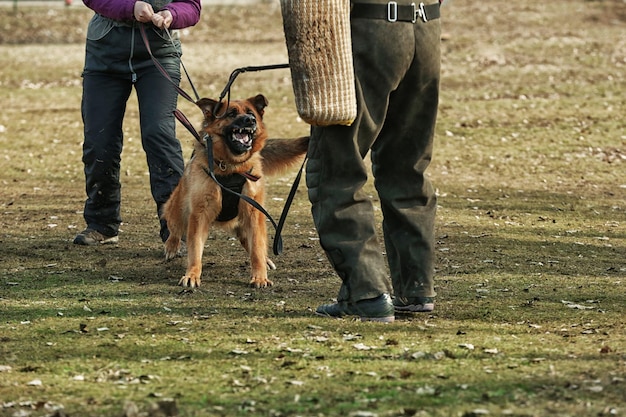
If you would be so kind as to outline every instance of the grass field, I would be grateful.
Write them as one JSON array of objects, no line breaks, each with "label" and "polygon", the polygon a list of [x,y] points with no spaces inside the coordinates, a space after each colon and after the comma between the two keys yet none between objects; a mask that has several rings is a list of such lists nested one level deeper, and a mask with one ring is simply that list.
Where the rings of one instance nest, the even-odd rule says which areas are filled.
[{"label": "grass field", "polygon": [[[118,246],[79,248],[70,242],[83,225],[84,182],[81,161],[82,127],[80,116],[81,78],[85,29],[90,13],[82,8],[0,8],[0,168],[0,416],[357,416],[626,416],[626,3],[619,0],[483,1],[450,0],[442,9],[444,32],[442,94],[435,155],[429,174],[438,191],[436,310],[431,314],[406,317],[388,325],[318,318],[311,311],[334,297],[340,284],[318,244],[304,185],[300,187],[284,232],[285,254],[274,258],[278,269],[270,273],[275,287],[257,290],[247,287],[249,262],[239,244],[220,232],[212,233],[206,247],[202,290],[182,293],[176,284],[185,269],[182,258],[165,264],[139,136],[135,98],[128,104],[123,159],[123,225]],[[205,7],[201,24],[182,33],[185,64],[201,96],[217,98],[234,68],[287,61],[279,9],[274,7]],[[296,115],[288,70],[241,74],[233,88],[234,98],[264,93],[271,102],[265,120],[273,136],[292,137],[309,131]],[[267,210],[278,218],[295,173],[271,179]],[[180,108],[195,122],[200,122],[197,108],[181,99]],[[188,158],[194,139],[180,126],[179,135]]]}]

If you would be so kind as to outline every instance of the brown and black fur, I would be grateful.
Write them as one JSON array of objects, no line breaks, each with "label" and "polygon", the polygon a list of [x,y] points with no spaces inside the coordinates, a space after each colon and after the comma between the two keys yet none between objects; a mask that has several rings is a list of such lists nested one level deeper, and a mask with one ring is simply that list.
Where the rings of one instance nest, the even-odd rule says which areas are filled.
[{"label": "brown and black fur", "polygon": [[[170,234],[165,244],[165,257],[170,260],[180,251],[183,238],[186,242],[188,263],[185,275],[179,280],[179,285],[187,287],[199,287],[201,280],[203,250],[211,226],[219,226],[234,232],[250,256],[251,272],[250,286],[265,287],[274,284],[268,278],[268,267],[275,269],[274,265],[267,255],[268,243],[265,217],[262,213],[243,200],[239,200],[237,216],[233,220],[217,221],[222,208],[222,190],[207,173],[208,165],[206,150],[202,144],[197,142],[193,154],[178,185],[165,205],[163,217],[167,222]],[[226,111],[222,102],[216,110],[217,101],[203,98],[197,103],[205,115],[201,135],[205,133],[213,138],[214,171],[217,176],[237,173],[249,173],[259,178],[258,181],[246,180],[241,192],[263,205],[265,196],[265,176],[279,173],[303,160],[307,150],[309,137],[294,139],[267,139],[267,132],[262,120],[267,101],[263,94],[243,100],[231,101]]]}]

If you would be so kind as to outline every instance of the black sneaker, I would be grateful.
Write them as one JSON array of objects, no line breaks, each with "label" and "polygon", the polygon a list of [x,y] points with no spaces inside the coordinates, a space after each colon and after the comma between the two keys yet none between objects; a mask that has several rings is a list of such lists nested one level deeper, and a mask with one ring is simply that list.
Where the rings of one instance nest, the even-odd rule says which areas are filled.
[{"label": "black sneaker", "polygon": [[430,312],[434,311],[434,299],[430,297],[416,297],[412,298],[398,297],[393,298],[393,305],[396,312],[403,313]]},{"label": "black sneaker", "polygon": [[87,228],[75,236],[73,243],[78,245],[93,246],[95,245],[112,244],[118,243],[119,239],[117,235],[113,236],[107,236],[93,229]]},{"label": "black sneaker", "polygon": [[345,316],[359,316],[362,321],[371,321],[389,323],[394,322],[394,307],[389,294],[383,294],[375,298],[359,301],[355,303],[349,303],[345,301],[319,306],[316,310],[316,314],[322,316],[338,318]]}]

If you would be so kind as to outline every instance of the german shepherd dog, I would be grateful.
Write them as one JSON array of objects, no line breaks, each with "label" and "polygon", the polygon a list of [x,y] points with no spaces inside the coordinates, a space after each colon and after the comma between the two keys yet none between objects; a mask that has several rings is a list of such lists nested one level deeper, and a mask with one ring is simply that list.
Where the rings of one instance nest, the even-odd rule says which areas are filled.
[{"label": "german shepherd dog", "polygon": [[[214,225],[233,231],[250,256],[251,274],[250,285],[259,288],[274,285],[268,278],[268,267],[275,270],[275,265],[268,256],[268,239],[264,214],[245,201],[224,191],[209,175],[207,150],[202,143],[196,142],[193,154],[185,169],[183,176],[164,207],[163,216],[167,223],[170,234],[165,244],[165,260],[173,259],[181,251],[182,240],[187,241],[187,266],[185,274],[179,281],[179,285],[193,288],[201,285],[202,259],[204,246],[209,234],[210,227]],[[303,160],[308,147],[309,137],[294,139],[269,139],[262,118],[268,102],[262,94],[247,99],[230,101],[228,105],[204,97],[196,103],[203,111],[204,119],[200,135],[205,134],[212,138],[212,146],[216,178],[223,184],[235,184],[236,191],[253,199],[262,206],[265,195],[265,176],[279,173]]]}]

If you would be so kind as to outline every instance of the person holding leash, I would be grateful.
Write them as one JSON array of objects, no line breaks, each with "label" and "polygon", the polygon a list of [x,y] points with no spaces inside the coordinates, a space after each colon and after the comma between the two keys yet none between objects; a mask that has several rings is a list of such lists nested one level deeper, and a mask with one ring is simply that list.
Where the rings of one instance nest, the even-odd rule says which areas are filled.
[{"label": "person holding leash", "polygon": [[[357,118],[350,126],[312,127],[306,173],[306,179],[313,217],[321,244],[342,282],[336,303],[320,305],[315,314],[331,317],[357,316],[366,321],[394,322],[396,312],[431,312],[434,307],[434,225],[437,201],[434,189],[424,173],[431,160],[438,103],[440,72],[440,4],[419,4],[406,1],[352,0],[351,19],[352,50],[357,96]],[[372,172],[383,215],[382,228],[387,261],[392,276],[389,281],[382,248],[377,239],[373,204],[362,190],[369,174],[364,159],[371,152]]]},{"label": "person holding leash", "polygon": [[[119,227],[122,221],[120,211],[121,198],[120,167],[123,138],[122,124],[127,102],[134,86],[138,99],[142,144],[146,155],[150,178],[151,191],[160,218],[162,207],[178,183],[183,171],[184,163],[181,146],[175,134],[175,112],[178,93],[175,87],[156,67],[140,33],[140,25],[148,25],[146,32],[152,53],[176,83],[180,82],[180,42],[174,34],[170,35],[167,29],[179,29],[195,25],[200,20],[201,0],[156,0],[146,1],[124,0],[83,0],[84,4],[96,13],[88,24],[83,78],[82,115],[84,126],[83,160],[87,196],[83,214],[87,228],[75,236],[74,243],[80,245],[94,245],[118,242]],[[164,242],[169,234],[165,221],[160,220],[160,237]]]}]

